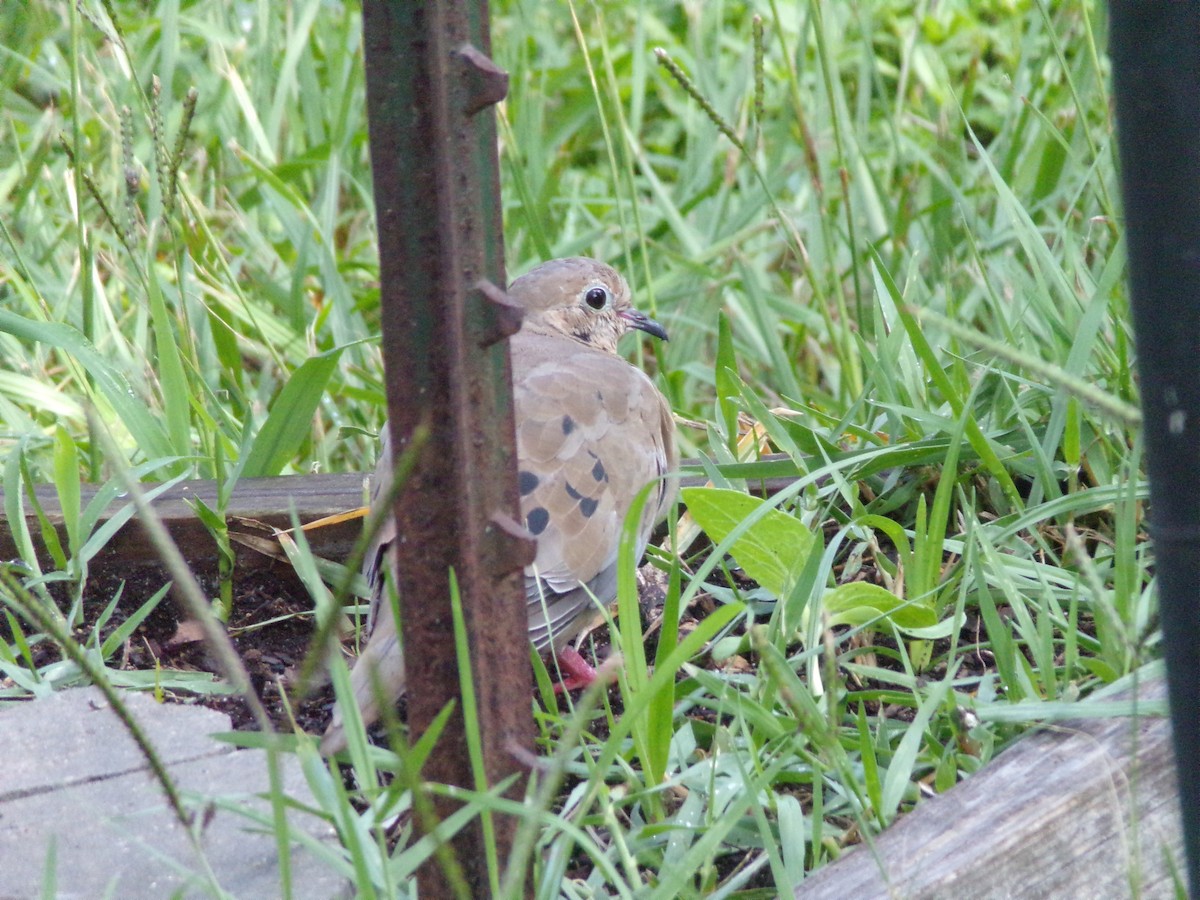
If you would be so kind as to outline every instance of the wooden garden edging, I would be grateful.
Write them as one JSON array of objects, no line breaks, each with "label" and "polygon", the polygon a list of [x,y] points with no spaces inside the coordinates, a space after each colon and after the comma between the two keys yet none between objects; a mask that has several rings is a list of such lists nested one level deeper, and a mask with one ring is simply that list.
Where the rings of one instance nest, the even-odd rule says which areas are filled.
[{"label": "wooden garden edging", "polygon": [[[1186,874],[1170,721],[1162,715],[1059,722],[1019,740],[978,773],[941,796],[928,799],[873,841],[873,847],[860,846],[806,880],[794,895],[805,900],[896,898],[907,900],[1011,898],[1094,898],[1175,896],[1175,874],[1184,884]],[[1166,697],[1165,680],[1157,677],[1140,685],[1139,698],[1146,700]]]},{"label": "wooden garden edging", "polygon": [[[226,512],[231,533],[270,537],[271,529],[291,528],[290,510],[294,508],[301,524],[351,511],[366,503],[368,474],[342,473],[241,479],[235,486]],[[150,502],[191,565],[202,569],[216,561],[216,545],[196,515],[189,502],[200,497],[211,507],[216,506],[217,482],[210,480],[183,481]],[[93,568],[123,569],[157,565],[157,554],[134,519],[121,529],[101,552]],[[353,519],[305,533],[315,555],[339,562],[347,558],[362,527],[362,519]],[[46,484],[35,486],[35,497],[48,519],[57,528],[65,547],[61,510],[54,485]],[[19,556],[4,510],[4,492],[0,489],[0,559],[14,559]],[[234,577],[272,565],[271,558],[252,552],[240,552]],[[774,477],[750,482],[751,492],[766,496],[781,490],[795,479],[787,477]],[[26,519],[44,566],[50,563],[38,534],[38,525],[30,503],[25,501]],[[97,493],[97,485],[84,484],[81,490],[81,504],[85,507]],[[102,524],[118,513],[127,501],[116,501],[99,517]],[[701,474],[681,477],[681,486],[703,486],[707,481]],[[681,460],[681,469],[700,471],[698,460]],[[764,455],[763,462],[780,463],[786,458],[780,454]],[[153,492],[155,484],[143,484],[144,491]]]},{"label": "wooden garden edging", "polygon": [[[270,538],[271,530],[291,528],[290,510],[294,507],[301,524],[352,510],[365,503],[365,474],[336,474],[241,479],[234,488],[226,515],[231,532]],[[210,480],[193,480],[181,482],[154,499],[151,504],[192,567],[203,570],[216,561],[216,544],[190,505],[197,497],[212,507],[216,507],[217,483]],[[135,518],[119,530],[92,563],[93,570],[115,569],[122,573],[132,569],[158,565],[158,556]],[[308,532],[309,543],[316,555],[339,561],[347,558],[362,528],[362,520],[352,520]],[[67,545],[60,507],[54,485],[37,485],[34,494],[49,522],[57,527],[62,543]],[[0,511],[0,559],[15,559],[19,555],[6,516]],[[240,553],[235,576],[270,565],[273,560],[258,553]],[[44,566],[48,565],[33,509],[25,502],[26,521]],[[130,501],[123,499],[112,503],[99,519],[102,525]],[[99,487],[85,484],[81,490],[81,505],[86,508]],[[156,486],[148,483],[142,487],[150,493]],[[4,494],[0,491],[0,510],[4,505]]]}]

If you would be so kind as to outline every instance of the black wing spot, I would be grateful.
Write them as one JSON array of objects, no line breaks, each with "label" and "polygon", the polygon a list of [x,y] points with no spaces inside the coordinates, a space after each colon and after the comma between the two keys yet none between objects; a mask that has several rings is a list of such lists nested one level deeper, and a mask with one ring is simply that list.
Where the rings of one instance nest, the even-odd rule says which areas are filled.
[{"label": "black wing spot", "polygon": [[539,479],[536,474],[528,471],[519,471],[519,491],[521,496],[528,495],[538,487],[539,483]]},{"label": "black wing spot", "polygon": [[575,423],[570,415],[563,415],[561,426],[564,435],[568,435],[572,433],[575,428]]},{"label": "black wing spot", "polygon": [[569,497],[578,502],[580,512],[586,518],[590,518],[595,512],[599,503],[598,499],[586,497],[579,492],[568,482],[565,485],[565,490]]},{"label": "black wing spot", "polygon": [[534,535],[539,535],[545,530],[549,523],[549,512],[543,507],[537,507],[529,511],[526,517],[526,525],[529,531]]},{"label": "black wing spot", "polygon": [[595,458],[595,462],[591,472],[593,478],[598,482],[606,482],[609,480],[604,466],[600,459],[593,454],[590,454]]}]

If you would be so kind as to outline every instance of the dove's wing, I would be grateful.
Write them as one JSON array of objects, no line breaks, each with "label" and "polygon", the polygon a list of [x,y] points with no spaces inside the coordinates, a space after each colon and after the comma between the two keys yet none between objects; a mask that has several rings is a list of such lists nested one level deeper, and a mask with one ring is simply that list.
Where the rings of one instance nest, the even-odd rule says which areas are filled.
[{"label": "dove's wing", "polygon": [[676,466],[673,427],[668,404],[645,374],[621,358],[560,336],[519,333],[512,342],[521,510],[526,526],[539,542],[535,564],[525,571],[530,620],[530,638],[540,652],[560,648],[576,634],[582,613],[592,604],[589,592],[605,603],[616,595],[616,563],[621,527],[637,493],[651,481],[659,480],[638,524],[638,554],[644,549],[653,525],[672,500],[674,484],[660,478]]}]

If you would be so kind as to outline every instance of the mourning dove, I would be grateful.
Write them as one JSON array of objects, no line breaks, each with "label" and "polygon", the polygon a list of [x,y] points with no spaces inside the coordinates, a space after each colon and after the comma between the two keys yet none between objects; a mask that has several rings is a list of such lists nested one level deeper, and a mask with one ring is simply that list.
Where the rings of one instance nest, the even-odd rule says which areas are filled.
[{"label": "mourning dove", "polygon": [[[627,283],[613,268],[590,258],[569,258],[546,262],[515,281],[507,293],[524,311],[522,326],[510,341],[521,513],[527,530],[538,540],[535,562],[524,570],[530,640],[540,653],[555,652],[562,670],[573,673],[564,686],[584,684],[595,674],[569,644],[585,624],[593,597],[606,605],[616,596],[618,543],[625,517],[640,489],[658,480],[637,527],[637,554],[640,559],[655,522],[665,514],[674,497],[675,484],[665,477],[677,464],[670,406],[647,375],[616,354],[618,338],[634,328],[665,340],[668,335],[660,325],[632,307]],[[391,602],[386,600],[384,575],[395,534],[395,520],[389,516],[363,562],[372,597],[368,625],[369,639],[352,673],[353,693],[367,725],[379,718],[379,701],[395,703],[405,691],[404,666]],[[392,454],[386,426],[372,489],[372,506],[391,495]],[[331,754],[345,747],[341,713],[337,710],[322,743],[322,753]]]}]

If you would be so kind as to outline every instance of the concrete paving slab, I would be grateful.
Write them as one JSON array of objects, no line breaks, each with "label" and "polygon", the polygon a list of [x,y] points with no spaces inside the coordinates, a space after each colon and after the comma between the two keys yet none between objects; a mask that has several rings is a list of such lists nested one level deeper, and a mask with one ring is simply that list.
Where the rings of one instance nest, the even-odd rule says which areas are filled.
[{"label": "concrete paving slab", "polygon": [[[140,769],[146,767],[133,739],[108,708],[107,700],[97,688],[58,691],[43,700],[13,705],[0,711],[0,732],[3,736],[5,763],[0,775],[0,799],[18,793],[38,792],[120,774],[132,763]],[[159,703],[146,692],[127,692],[122,696],[135,717],[153,729],[153,744],[165,764],[233,752],[233,747],[210,740],[211,733],[230,730],[230,720],[225,714],[204,707]]]},{"label": "concrete paving slab", "polygon": [[[214,896],[223,891],[230,897],[261,898],[282,896],[277,845],[273,833],[245,813],[271,817],[270,803],[256,796],[269,788],[265,752],[253,750],[238,751],[209,737],[210,733],[231,730],[228,717],[203,707],[159,704],[146,694],[127,693],[123,695],[187,799],[212,802],[213,812],[195,843],[168,808],[161,789],[126,730],[97,689],[84,687],[0,711],[0,900],[42,897],[44,884],[54,883],[57,898]],[[337,843],[332,828],[316,817],[289,808],[288,825],[298,837],[290,842],[293,897],[330,898],[350,895],[345,878],[309,847]],[[302,806],[313,803],[295,756],[280,755],[281,780],[286,795]]]}]

